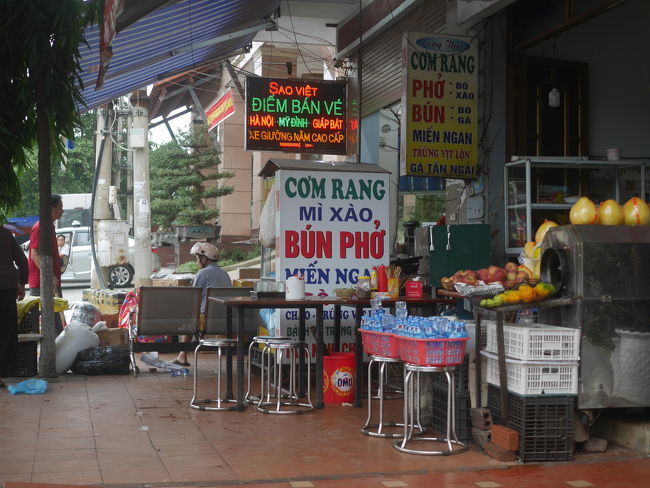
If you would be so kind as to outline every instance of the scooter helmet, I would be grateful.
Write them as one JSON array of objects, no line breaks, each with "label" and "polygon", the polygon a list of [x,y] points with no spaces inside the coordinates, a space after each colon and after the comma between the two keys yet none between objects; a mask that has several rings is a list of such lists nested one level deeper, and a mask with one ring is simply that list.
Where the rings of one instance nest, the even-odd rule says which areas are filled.
[{"label": "scooter helmet", "polygon": [[194,244],[190,251],[190,255],[204,256],[208,259],[213,261],[217,261],[219,256],[219,250],[214,244],[206,242],[200,242]]}]

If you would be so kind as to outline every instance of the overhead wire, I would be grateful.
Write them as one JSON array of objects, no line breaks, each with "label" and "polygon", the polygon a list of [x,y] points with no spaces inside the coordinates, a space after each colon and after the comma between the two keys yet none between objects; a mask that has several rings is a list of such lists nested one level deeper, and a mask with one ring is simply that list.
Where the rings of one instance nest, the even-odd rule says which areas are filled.
[{"label": "overhead wire", "polygon": [[296,47],[301,58],[306,68],[310,75],[310,76],[314,76],[313,75],[309,66],[305,60],[303,56],[302,51],[298,42],[292,15],[289,0],[286,0],[290,20],[294,36]]}]

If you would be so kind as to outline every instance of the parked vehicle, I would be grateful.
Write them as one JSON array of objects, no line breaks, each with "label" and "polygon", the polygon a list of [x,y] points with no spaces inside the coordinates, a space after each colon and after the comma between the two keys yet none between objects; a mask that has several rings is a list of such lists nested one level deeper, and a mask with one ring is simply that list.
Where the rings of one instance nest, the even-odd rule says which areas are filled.
[{"label": "parked vehicle", "polygon": [[[90,282],[92,262],[92,254],[89,227],[85,226],[76,227],[64,227],[56,229],[57,235],[64,235],[67,243],[70,247],[70,255],[62,270],[61,283],[80,285]],[[129,264],[116,265],[109,267],[109,284],[114,287],[126,287],[130,285],[133,279],[134,273],[133,265],[135,261],[135,240],[129,236]],[[160,263],[156,248],[152,246],[152,254],[153,270],[159,269]],[[29,249],[29,240],[20,246],[28,255]]]}]

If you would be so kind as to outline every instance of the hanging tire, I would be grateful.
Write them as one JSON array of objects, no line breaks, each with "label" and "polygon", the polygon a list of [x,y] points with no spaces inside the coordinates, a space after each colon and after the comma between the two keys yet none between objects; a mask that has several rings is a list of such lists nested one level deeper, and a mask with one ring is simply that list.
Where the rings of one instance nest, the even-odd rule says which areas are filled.
[{"label": "hanging tire", "polygon": [[133,279],[134,275],[134,271],[131,265],[115,265],[109,267],[109,283],[111,288],[118,287],[128,287],[131,283]]}]

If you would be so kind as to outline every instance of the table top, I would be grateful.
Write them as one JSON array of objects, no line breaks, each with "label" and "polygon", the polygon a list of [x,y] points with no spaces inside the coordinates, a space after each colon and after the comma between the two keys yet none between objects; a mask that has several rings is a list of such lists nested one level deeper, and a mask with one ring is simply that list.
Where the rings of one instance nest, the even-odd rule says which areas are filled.
[{"label": "table top", "polygon": [[[266,307],[271,308],[276,307],[303,306],[307,307],[312,306],[330,305],[353,306],[370,306],[370,298],[353,298],[323,297],[307,297],[301,300],[292,300],[284,298],[258,298],[250,297],[210,297],[208,298],[228,306],[235,306]],[[419,298],[409,297],[386,298],[382,300],[382,304],[387,305],[391,305],[398,301],[403,301],[412,306],[451,303],[453,300],[429,296],[417,297]]]}]

